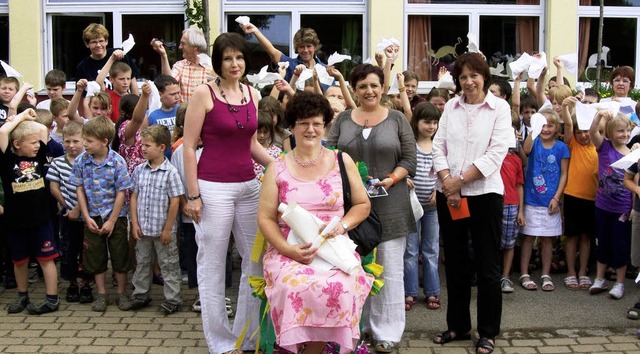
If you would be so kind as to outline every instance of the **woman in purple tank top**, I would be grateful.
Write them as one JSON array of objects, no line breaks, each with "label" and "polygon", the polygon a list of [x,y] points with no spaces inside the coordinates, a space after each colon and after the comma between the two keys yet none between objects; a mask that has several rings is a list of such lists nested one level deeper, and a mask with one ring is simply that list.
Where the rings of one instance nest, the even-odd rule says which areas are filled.
[{"label": "woman in purple tank top", "polygon": [[[258,94],[256,90],[239,82],[245,73],[247,55],[244,38],[236,33],[222,33],[214,42],[212,53],[213,68],[218,77],[213,81],[197,87],[192,96],[186,113],[184,129],[184,165],[187,182],[187,202],[184,213],[194,221],[198,246],[197,264],[198,284],[202,309],[203,330],[210,353],[241,354],[239,349],[252,350],[256,348],[247,335],[241,348],[234,348],[235,343],[250,317],[259,307],[258,300],[252,296],[248,281],[248,275],[262,275],[261,264],[251,264],[250,255],[257,230],[257,213],[259,189],[253,170],[252,158],[265,166],[273,160],[257,140],[257,108]],[[231,232],[234,237],[242,262],[237,314],[232,329],[226,314],[224,294],[225,288],[225,260]],[[203,150],[200,161],[195,161],[198,138],[202,139]],[[259,321],[253,320],[246,333],[253,333]]]}]

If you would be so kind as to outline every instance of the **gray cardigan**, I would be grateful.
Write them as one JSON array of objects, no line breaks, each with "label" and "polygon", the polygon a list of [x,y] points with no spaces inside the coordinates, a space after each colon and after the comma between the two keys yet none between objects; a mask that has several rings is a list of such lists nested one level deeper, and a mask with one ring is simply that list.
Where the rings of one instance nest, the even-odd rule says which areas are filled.
[{"label": "gray cardigan", "polygon": [[[373,127],[368,138],[364,139],[362,132],[364,127],[355,123],[351,117],[352,110],[341,112],[332,125],[327,142],[327,146],[334,146],[350,155],[355,162],[363,161],[369,170],[369,176],[382,180],[398,166],[402,167],[408,170],[411,176],[415,175],[416,165],[416,142],[411,128],[405,116],[398,111],[390,110],[388,116],[381,122]],[[416,224],[411,207],[406,179],[402,180],[388,190],[389,196],[371,199],[372,207],[380,217],[383,229],[382,242],[405,236],[416,231]]]}]

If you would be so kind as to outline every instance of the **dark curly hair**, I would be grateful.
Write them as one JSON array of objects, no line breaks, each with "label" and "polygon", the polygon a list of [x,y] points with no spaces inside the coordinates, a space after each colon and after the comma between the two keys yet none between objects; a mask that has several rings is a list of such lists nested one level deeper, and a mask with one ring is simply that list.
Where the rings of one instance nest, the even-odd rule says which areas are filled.
[{"label": "dark curly hair", "polygon": [[315,117],[321,114],[325,126],[330,123],[333,118],[333,111],[327,99],[323,95],[302,91],[295,94],[292,99],[288,103],[285,112],[285,119],[289,127],[292,128],[295,126],[297,120]]}]

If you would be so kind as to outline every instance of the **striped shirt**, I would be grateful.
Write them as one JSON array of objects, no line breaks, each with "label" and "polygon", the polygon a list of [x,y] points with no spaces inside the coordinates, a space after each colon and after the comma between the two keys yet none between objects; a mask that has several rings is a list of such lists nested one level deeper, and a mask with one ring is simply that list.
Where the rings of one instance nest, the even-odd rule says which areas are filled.
[{"label": "striped shirt", "polygon": [[426,153],[421,150],[418,144],[416,144],[417,152],[417,164],[415,177],[413,181],[418,199],[423,206],[429,204],[429,199],[434,191],[436,180],[436,175],[433,166],[433,156],[432,152]]},{"label": "striped shirt", "polygon": [[[184,188],[177,170],[165,157],[163,163],[153,169],[147,160],[135,168],[132,179],[134,185],[132,192],[137,194],[137,209],[138,223],[144,236],[160,236],[164,228],[168,215],[170,202],[170,198],[178,197],[184,194]],[[171,232],[176,232],[177,226],[175,222]]]},{"label": "striped shirt", "polygon": [[76,191],[76,186],[69,182],[73,172],[72,170],[73,166],[67,159],[66,154],[53,159],[47,173],[46,178],[47,180],[59,183],[59,187],[66,205],[65,206],[68,210],[73,209],[78,203]]}]

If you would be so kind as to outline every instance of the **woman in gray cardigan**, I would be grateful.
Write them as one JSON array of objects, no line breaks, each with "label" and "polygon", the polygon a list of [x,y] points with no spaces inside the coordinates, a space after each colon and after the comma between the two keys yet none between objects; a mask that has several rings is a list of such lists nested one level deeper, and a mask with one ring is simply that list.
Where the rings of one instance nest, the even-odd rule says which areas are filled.
[{"label": "woman in gray cardigan", "polygon": [[370,298],[365,305],[363,332],[371,334],[377,342],[376,351],[384,353],[395,351],[404,331],[405,325],[403,270],[403,257],[405,249],[405,237],[417,230],[410,203],[406,177],[415,173],[416,165],[416,144],[411,128],[405,117],[398,111],[390,110],[380,105],[383,92],[384,75],[382,69],[368,64],[363,64],[354,68],[350,76],[350,83],[360,104],[358,108],[342,112],[333,124],[329,133],[327,146],[334,146],[350,155],[356,161],[364,162],[368,168],[369,176],[381,180],[374,185],[384,187],[389,195],[370,199],[372,207],[380,217],[383,229],[382,240],[377,249],[377,262],[384,267],[383,277],[386,282],[379,294]]}]

